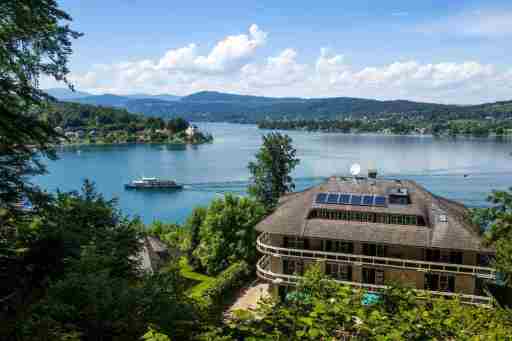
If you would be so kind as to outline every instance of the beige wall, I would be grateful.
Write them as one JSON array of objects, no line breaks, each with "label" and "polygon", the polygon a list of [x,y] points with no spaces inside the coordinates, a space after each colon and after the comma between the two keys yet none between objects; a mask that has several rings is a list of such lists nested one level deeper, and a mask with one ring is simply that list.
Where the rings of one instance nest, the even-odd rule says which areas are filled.
[{"label": "beige wall", "polygon": [[[425,275],[419,272],[413,271],[405,271],[393,269],[385,269],[384,276],[385,284],[388,284],[388,282],[398,282],[407,287],[418,288],[418,274]],[[421,286],[419,289],[424,289]]]},{"label": "beige wall", "polygon": [[271,256],[271,271],[275,273],[283,273],[282,260],[282,258],[281,257]]},{"label": "beige wall", "polygon": [[475,290],[475,278],[471,276],[465,275],[456,275],[455,282],[455,292],[467,294],[474,294]]}]

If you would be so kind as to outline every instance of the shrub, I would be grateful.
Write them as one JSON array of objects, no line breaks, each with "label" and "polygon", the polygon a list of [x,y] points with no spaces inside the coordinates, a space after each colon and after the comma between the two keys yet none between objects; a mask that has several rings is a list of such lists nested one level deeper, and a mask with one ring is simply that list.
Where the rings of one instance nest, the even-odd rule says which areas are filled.
[{"label": "shrub", "polygon": [[231,265],[206,286],[203,287],[202,290],[194,291],[191,296],[196,301],[199,312],[204,318],[209,319],[218,317],[218,313],[222,310],[224,301],[232,290],[242,286],[244,282],[249,276],[251,272],[250,268],[247,262],[241,261]]}]

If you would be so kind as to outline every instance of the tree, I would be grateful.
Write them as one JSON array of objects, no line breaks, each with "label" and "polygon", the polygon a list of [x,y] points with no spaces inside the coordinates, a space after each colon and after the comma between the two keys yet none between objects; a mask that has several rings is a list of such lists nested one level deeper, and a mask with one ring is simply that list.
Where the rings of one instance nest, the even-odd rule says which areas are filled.
[{"label": "tree", "polygon": [[488,243],[496,247],[496,257],[494,266],[504,277],[505,282],[510,286],[510,281],[512,278],[512,188],[508,191],[494,191],[489,195],[488,200],[493,206],[488,208],[473,209],[472,220],[481,227],[481,231],[484,235]]},{"label": "tree", "polygon": [[1,239],[6,238],[6,217],[23,213],[17,209],[16,203],[22,198],[35,199],[38,190],[26,180],[28,176],[44,173],[45,168],[40,161],[41,156],[55,158],[51,145],[59,136],[48,123],[40,119],[40,114],[50,97],[38,88],[40,78],[44,76],[67,83],[66,75],[70,72],[67,67],[68,58],[71,53],[71,40],[80,37],[79,33],[70,29],[67,23],[72,20],[68,14],[58,8],[57,2],[53,0],[13,0],[0,2],[0,210],[5,210]]},{"label": "tree", "polygon": [[207,213],[207,209],[203,207],[196,207],[186,221],[185,226],[188,230],[190,234],[190,246],[187,253],[189,263],[192,267],[196,269],[200,267],[200,261],[195,257],[193,252],[198,246],[200,242],[200,229],[206,217]]},{"label": "tree", "polygon": [[236,197],[227,193],[223,199],[214,199],[208,208],[206,216],[200,227],[199,236],[200,241],[198,246],[193,252],[193,256],[197,258],[202,266],[208,274],[217,274],[235,261],[245,260],[250,264],[254,262],[257,256],[255,247],[256,237],[256,232],[254,227],[262,218],[264,211],[263,207],[258,203],[250,199]]},{"label": "tree", "polygon": [[256,156],[256,162],[251,161],[248,166],[251,176],[251,184],[249,187],[249,192],[268,209],[274,208],[282,195],[293,190],[295,186],[290,174],[300,161],[296,156],[296,151],[292,144],[292,139],[287,135],[283,135],[279,133],[271,133],[263,137],[263,144]]},{"label": "tree", "polygon": [[116,200],[106,200],[101,194],[97,193],[93,182],[85,181],[81,192],[58,193],[54,196],[50,196],[50,202],[39,211],[37,217],[28,225],[19,225],[18,245],[27,249],[23,259],[25,266],[31,268],[32,281],[36,283],[46,278],[58,278],[64,273],[68,263],[81,258],[85,248],[94,250],[94,254],[98,253],[102,255],[102,267],[111,269],[117,276],[132,277],[138,275],[138,260],[132,257],[137,254],[141,247],[140,221],[128,219],[122,215],[118,209]]}]

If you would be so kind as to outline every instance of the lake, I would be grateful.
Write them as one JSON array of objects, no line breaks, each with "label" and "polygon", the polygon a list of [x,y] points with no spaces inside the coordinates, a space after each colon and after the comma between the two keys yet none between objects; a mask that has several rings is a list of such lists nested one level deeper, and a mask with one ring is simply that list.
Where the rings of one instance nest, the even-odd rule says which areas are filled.
[{"label": "lake", "polygon": [[[139,215],[147,224],[156,219],[168,222],[183,222],[195,206],[206,205],[213,199],[229,191],[244,196],[249,176],[247,165],[257,151],[261,143],[261,135],[267,131],[258,130],[256,126],[221,123],[198,123],[200,129],[213,133],[215,140],[213,144],[193,146],[139,145],[66,147],[59,150],[59,161],[48,162],[49,175],[35,177],[34,182],[51,191],[79,189],[85,177],[93,180],[99,189],[107,198],[117,197],[124,213],[133,216]],[[293,174],[298,190],[320,183],[329,175],[348,175],[351,164],[360,163],[363,175],[372,164],[379,170],[379,176],[414,179],[432,192],[463,202],[472,207],[485,205],[488,193],[493,189],[505,189],[512,185],[512,144],[508,141],[499,141],[491,139],[438,139],[427,136],[352,135],[348,134],[289,131],[301,162]],[[175,192],[163,191],[145,192],[124,190],[124,183],[142,176],[152,176],[175,179],[180,183],[187,184],[184,190]]]}]

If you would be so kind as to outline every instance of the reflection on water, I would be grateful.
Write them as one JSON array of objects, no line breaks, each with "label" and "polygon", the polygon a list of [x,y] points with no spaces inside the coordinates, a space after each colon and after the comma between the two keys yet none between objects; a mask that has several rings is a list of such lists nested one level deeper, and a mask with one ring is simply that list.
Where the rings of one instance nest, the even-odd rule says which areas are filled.
[{"label": "reflection on water", "polygon": [[[200,128],[208,130],[216,137],[214,143],[200,146],[162,145],[82,146],[67,147],[59,150],[60,160],[49,164],[50,174],[34,180],[51,191],[60,188],[64,190],[78,189],[85,178],[93,179],[105,196],[118,196],[124,212],[131,215],[139,215],[147,222],[157,219],[182,222],[194,206],[207,205],[210,200],[227,192],[243,195],[246,189],[248,177],[247,165],[260,146],[262,131],[251,125],[212,123],[199,123]],[[417,181],[436,193],[476,206],[484,205],[486,196],[491,189],[504,189],[512,185],[512,145],[509,139],[437,139],[427,136],[394,136],[296,132],[287,132],[293,139],[301,162],[294,173],[298,191],[311,186],[334,174],[347,174],[351,164],[360,163],[363,175],[371,164],[378,168],[380,176],[409,178]],[[183,191],[169,192],[148,192],[124,191],[123,184],[139,176],[155,176],[174,179],[188,185]]]}]

